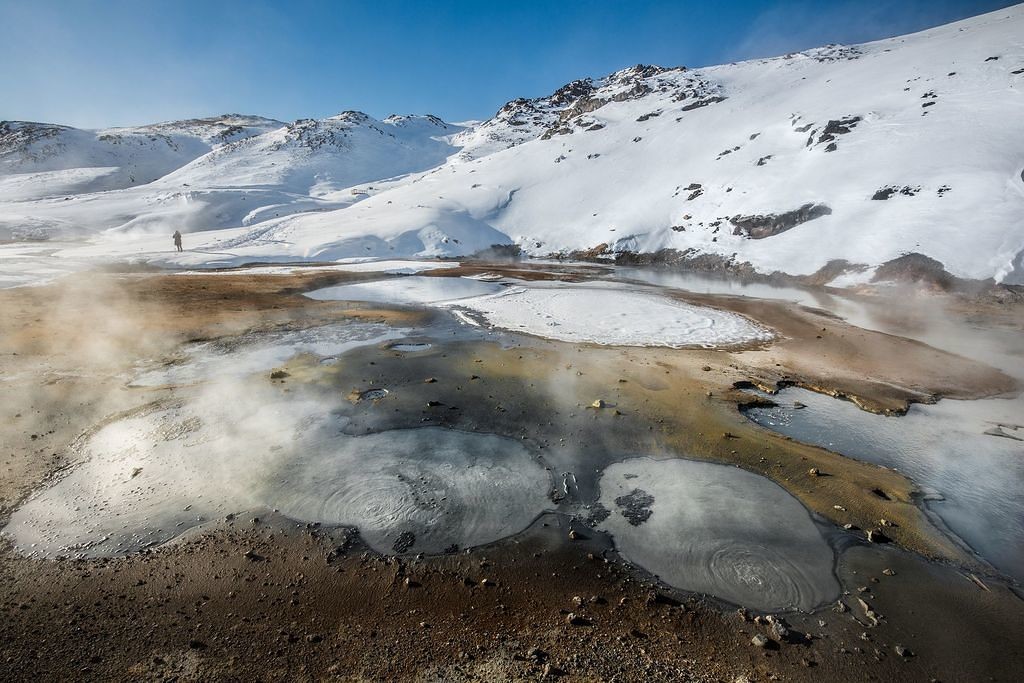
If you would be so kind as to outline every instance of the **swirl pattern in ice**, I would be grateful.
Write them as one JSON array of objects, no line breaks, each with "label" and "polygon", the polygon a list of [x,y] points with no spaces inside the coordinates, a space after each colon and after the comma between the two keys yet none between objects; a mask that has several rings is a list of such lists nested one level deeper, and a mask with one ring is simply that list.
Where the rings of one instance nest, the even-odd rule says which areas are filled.
[{"label": "swirl pattern in ice", "polygon": [[286,516],[302,521],[357,526],[370,547],[384,553],[433,552],[488,543],[522,530],[548,506],[549,475],[519,441],[491,435],[432,428],[389,431],[366,436],[343,434],[348,419],[315,400],[285,399],[248,388],[242,401],[237,394],[211,390],[197,401],[116,420],[85,437],[78,447],[80,463],[36,494],[14,512],[4,531],[22,552],[47,557],[62,555],[102,556],[128,553],[169,540],[207,521],[246,510],[277,509]]},{"label": "swirl pattern in ice", "polygon": [[833,554],[802,505],[782,488],[765,478],[734,467],[678,459],[657,461],[641,457],[610,465],[601,478],[601,504],[613,512],[599,527],[611,533],[622,556],[658,576],[665,582],[678,588],[709,594],[733,603],[760,610],[811,609],[836,596],[839,588],[833,573]]},{"label": "swirl pattern in ice", "polygon": [[452,546],[478,546],[521,531],[546,507],[550,481],[544,469],[519,442],[502,437],[430,427],[395,431],[341,440],[331,449],[317,449],[295,461],[289,485],[274,493],[274,504],[290,517],[357,526],[366,542],[379,552],[440,552]]}]

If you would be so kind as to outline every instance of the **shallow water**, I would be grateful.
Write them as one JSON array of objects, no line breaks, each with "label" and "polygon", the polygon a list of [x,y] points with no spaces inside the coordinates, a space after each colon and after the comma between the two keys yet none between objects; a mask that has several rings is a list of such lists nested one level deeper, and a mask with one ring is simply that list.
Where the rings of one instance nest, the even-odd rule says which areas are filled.
[{"label": "shallow water", "polygon": [[[965,401],[943,400],[934,405],[913,405],[904,417],[887,417],[864,412],[851,403],[801,389],[785,389],[772,399],[781,404],[777,407],[748,409],[746,415],[760,424],[797,440],[818,445],[850,457],[892,468],[906,474],[932,499],[927,505],[950,530],[1001,571],[1024,582],[1024,441],[984,433],[1003,425],[1002,432],[1024,440],[1024,427],[1016,429],[1012,426],[1024,424],[1024,398]],[[794,400],[808,407],[795,410]]]},{"label": "shallow water", "polygon": [[638,458],[610,465],[601,478],[601,504],[612,513],[599,527],[610,532],[621,555],[678,588],[710,594],[745,607],[769,611],[793,609],[809,610],[837,596],[839,588],[833,573],[834,554],[804,507],[784,489],[765,478],[731,466],[677,459],[661,460]]}]

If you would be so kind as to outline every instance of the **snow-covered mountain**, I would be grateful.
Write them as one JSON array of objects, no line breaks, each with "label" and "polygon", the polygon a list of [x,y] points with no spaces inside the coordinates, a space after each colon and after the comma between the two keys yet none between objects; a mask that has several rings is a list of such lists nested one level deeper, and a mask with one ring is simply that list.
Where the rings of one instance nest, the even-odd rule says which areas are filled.
[{"label": "snow-covered mountain", "polygon": [[279,128],[282,122],[253,116],[225,115],[216,117],[163,123],[140,127],[85,130],[52,124],[15,121],[0,122],[0,199],[30,199],[125,188],[153,181],[221,145]]},{"label": "snow-covered mountain", "polygon": [[[195,154],[172,160],[154,153],[151,164],[178,162],[148,183],[115,191],[90,191],[52,196],[53,185],[39,173],[7,175],[6,182],[12,185],[28,184],[47,196],[35,201],[2,201],[5,178],[0,174],[0,238],[5,228],[13,235],[60,236],[107,232],[109,238],[122,232],[135,234],[202,231],[254,225],[268,218],[347,207],[379,189],[372,182],[436,167],[457,150],[448,139],[464,129],[431,116],[392,116],[380,122],[360,112],[347,112],[322,120],[303,119],[290,124],[268,121],[267,131],[258,131],[200,149],[200,138],[192,139]],[[94,149],[84,143],[71,151],[53,153],[43,161],[52,165],[72,164]],[[94,168],[68,168],[59,173],[94,172]],[[366,187],[353,188],[360,183],[372,183]]]},{"label": "snow-covered mountain", "polygon": [[[166,249],[167,234],[177,228],[207,233],[189,236],[186,246],[219,252],[219,262],[464,255],[498,244],[514,244],[529,256],[574,255],[627,259],[650,258],[809,275],[843,285],[870,277],[876,267],[908,253],[925,254],[959,277],[1024,280],[1024,5],[915,34],[856,46],[830,46],[779,57],[698,69],[635,66],[601,79],[573,81],[546,98],[510,100],[491,120],[455,127],[432,117],[391,117],[380,122],[357,112],[319,121],[302,121],[216,147],[143,186],[55,199],[11,200],[0,174],[0,229],[32,224],[45,232],[73,226],[105,231],[91,251],[141,255]],[[42,178],[25,197],[53,195]],[[37,163],[79,153],[71,146]],[[174,260],[150,253],[150,260]]]}]

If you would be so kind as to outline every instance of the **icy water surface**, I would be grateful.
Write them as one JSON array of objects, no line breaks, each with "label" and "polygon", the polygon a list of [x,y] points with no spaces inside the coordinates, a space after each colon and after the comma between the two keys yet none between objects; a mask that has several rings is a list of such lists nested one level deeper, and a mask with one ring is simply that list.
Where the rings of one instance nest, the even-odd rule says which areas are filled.
[{"label": "icy water surface", "polygon": [[839,588],[833,573],[834,555],[805,508],[783,488],[761,476],[725,465],[677,459],[659,460],[636,458],[608,466],[600,480],[602,506],[612,512],[599,528],[610,532],[620,553],[630,561],[659,576],[664,582],[682,589],[710,594],[742,606],[769,611],[796,609],[809,610],[837,596]]},{"label": "icy water surface", "polygon": [[[968,401],[943,400],[934,405],[913,405],[904,417],[887,417],[864,412],[851,403],[800,389],[785,389],[775,398],[779,407],[750,409],[745,413],[751,419],[771,429],[801,441],[815,444],[854,458],[896,469],[910,477],[926,494],[929,509],[940,517],[948,528],[999,569],[1024,582],[1024,425],[1024,398]],[[808,407],[796,410],[793,402],[800,402]]]}]

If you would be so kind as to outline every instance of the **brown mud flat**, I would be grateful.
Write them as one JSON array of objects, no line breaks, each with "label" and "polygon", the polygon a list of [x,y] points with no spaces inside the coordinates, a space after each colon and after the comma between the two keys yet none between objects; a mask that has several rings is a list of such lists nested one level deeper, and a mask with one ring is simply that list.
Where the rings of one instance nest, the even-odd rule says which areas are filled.
[{"label": "brown mud flat", "polygon": [[[144,554],[109,560],[29,561],[7,546],[0,550],[0,660],[12,680],[141,679],[536,680],[546,672],[573,680],[929,680],[1012,680],[1024,662],[1024,603],[928,521],[915,502],[915,488],[903,475],[770,434],[739,415],[736,382],[791,382],[855,398],[870,409],[899,411],[908,401],[995,395],[1016,389],[1013,380],[985,366],[904,339],[854,328],[820,312],[776,302],[686,295],[684,299],[740,312],[779,331],[781,339],[757,351],[696,351],[578,346],[528,339],[507,348],[488,342],[456,342],[408,356],[383,347],[359,347],[326,373],[300,357],[290,362],[280,390],[297,381],[326,383],[343,391],[381,385],[395,390],[379,405],[361,403],[358,423],[367,431],[427,424],[531,438],[554,463],[565,449],[592,454],[596,468],[617,454],[671,451],[768,475],[833,524],[873,530],[885,519],[890,546],[867,545],[854,530],[837,568],[848,611],[785,616],[795,635],[764,650],[750,644],[755,632],[780,638],[715,601],[673,591],[617,560],[598,536],[570,542],[565,516],[547,514],[529,530],[506,541],[450,556],[398,560],[365,553],[358,546],[339,553],[325,531],[278,524],[227,523]],[[66,465],[67,444],[98,421],[174,392],[125,388],[125,376],[139,360],[173,358],[181,343],[285,326],[303,327],[355,318],[418,326],[433,313],[308,300],[300,291],[373,276],[341,273],[263,276],[247,274],[207,276],[81,274],[47,287],[0,291],[0,312],[9,323],[0,337],[2,471],[0,475],[0,521],[51,473]],[[882,618],[874,627],[859,600]],[[584,617],[584,626],[567,622],[568,612]],[[430,409],[430,400],[459,409]],[[598,398],[609,407],[587,409]]]}]

